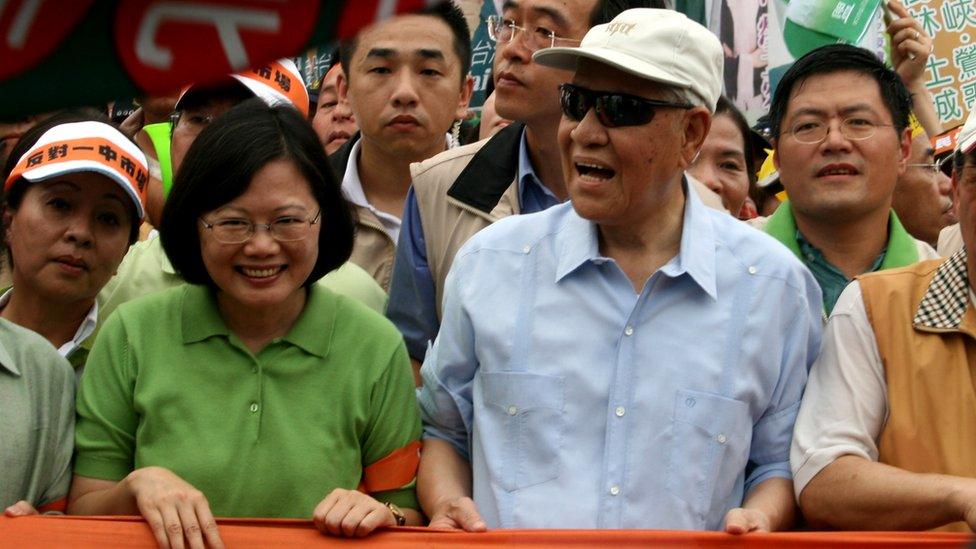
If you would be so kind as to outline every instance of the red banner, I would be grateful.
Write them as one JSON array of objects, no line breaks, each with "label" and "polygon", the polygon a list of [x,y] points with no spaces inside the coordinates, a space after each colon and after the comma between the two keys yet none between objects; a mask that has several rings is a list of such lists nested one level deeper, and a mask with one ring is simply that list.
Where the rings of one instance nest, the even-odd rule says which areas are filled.
[{"label": "red banner", "polygon": [[[420,528],[388,528],[360,541],[327,537],[315,530],[309,521],[285,520],[220,519],[220,534],[226,546],[233,548],[294,547],[346,547],[353,545],[378,549],[433,549],[530,547],[534,549],[560,549],[578,547],[613,547],[617,549],[658,547],[699,549],[720,548],[763,548],[788,547],[800,549],[842,548],[847,549],[916,547],[957,549],[974,540],[972,535],[947,533],[821,532],[733,535],[710,532],[643,531],[627,530],[497,530],[476,534]],[[37,516],[11,519],[0,517],[0,547],[80,549],[117,546],[155,548],[155,541],[146,524],[140,518],[118,517],[74,517]]]}]

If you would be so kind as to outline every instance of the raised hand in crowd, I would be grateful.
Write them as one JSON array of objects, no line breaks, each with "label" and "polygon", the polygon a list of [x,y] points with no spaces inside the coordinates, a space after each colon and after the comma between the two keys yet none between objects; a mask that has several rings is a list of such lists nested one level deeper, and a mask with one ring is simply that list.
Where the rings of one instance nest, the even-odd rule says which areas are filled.
[{"label": "raised hand in crowd", "polygon": [[933,102],[925,84],[925,65],[928,57],[934,50],[933,38],[928,35],[919,23],[898,0],[888,0],[887,5],[893,19],[886,30],[891,38],[891,61],[894,69],[913,96],[913,111],[928,135],[935,136],[943,132],[942,126]]}]

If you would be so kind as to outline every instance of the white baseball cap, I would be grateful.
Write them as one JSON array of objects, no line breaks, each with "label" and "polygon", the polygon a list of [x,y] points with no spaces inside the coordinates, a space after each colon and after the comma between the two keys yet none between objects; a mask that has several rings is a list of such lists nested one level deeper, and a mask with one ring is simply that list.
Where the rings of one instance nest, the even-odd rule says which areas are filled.
[{"label": "white baseball cap", "polygon": [[646,79],[689,90],[697,94],[713,112],[722,90],[724,59],[723,49],[718,39],[709,30],[676,11],[664,9],[637,8],[624,11],[609,23],[596,26],[587,32],[579,47],[556,47],[541,49],[534,54],[533,61],[545,66],[566,70],[575,70],[580,58],[592,59]]},{"label": "white baseball cap", "polygon": [[[310,102],[308,93],[297,67],[293,61],[287,58],[283,58],[266,65],[227,76],[246,87],[254,95],[260,98],[269,105],[282,104],[291,104],[307,118],[310,107]],[[184,97],[197,86],[193,84],[185,88],[176,103],[178,110]]]},{"label": "white baseball cap", "polygon": [[29,182],[36,183],[68,174],[82,172],[95,172],[104,175],[120,186],[133,202],[139,219],[143,218],[149,172],[145,155],[134,143],[109,124],[92,121],[60,124],[46,131],[20,159],[4,183],[4,191],[8,191],[21,178]]}]

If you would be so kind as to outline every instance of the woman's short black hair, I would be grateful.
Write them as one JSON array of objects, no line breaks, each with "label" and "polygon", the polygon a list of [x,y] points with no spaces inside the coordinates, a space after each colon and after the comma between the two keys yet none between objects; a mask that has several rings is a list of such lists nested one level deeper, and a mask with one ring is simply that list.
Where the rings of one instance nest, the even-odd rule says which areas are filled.
[{"label": "woman's short black hair", "polygon": [[[64,124],[83,122],[101,122],[118,130],[118,125],[111,122],[106,115],[94,109],[88,108],[76,108],[62,111],[40,122],[25,132],[11,150],[3,169],[0,181],[0,189],[23,155],[29,151],[45,132],[57,126]],[[19,209],[26,191],[30,187],[30,183],[22,178],[13,183],[9,190],[0,192],[0,211],[15,210]],[[136,207],[132,205],[129,209],[132,222],[129,237],[129,244],[134,243],[138,238],[142,220],[137,217]],[[9,253],[9,247],[6,238],[6,226],[0,230],[0,241],[4,249],[8,250],[8,258],[13,265],[13,259]]]},{"label": "woman's short black hair", "polygon": [[175,178],[171,193],[164,206],[160,230],[161,243],[175,270],[188,282],[217,288],[203,264],[198,229],[200,216],[223,206],[246,192],[255,174],[270,162],[281,159],[290,160],[309,183],[311,192],[321,207],[318,258],[305,284],[309,285],[347,261],[352,251],[354,227],[349,207],[340,192],[340,186],[316,134],[304,117],[290,105],[269,106],[255,97],[233,107],[204,129],[191,146]]}]

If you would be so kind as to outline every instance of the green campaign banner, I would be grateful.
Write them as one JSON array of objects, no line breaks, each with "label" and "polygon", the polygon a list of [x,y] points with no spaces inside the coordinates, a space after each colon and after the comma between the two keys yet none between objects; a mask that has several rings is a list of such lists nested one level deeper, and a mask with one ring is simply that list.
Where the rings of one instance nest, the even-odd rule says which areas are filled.
[{"label": "green campaign banner", "polygon": [[205,1],[123,0],[0,0],[0,121],[65,107],[104,104],[116,98],[174,91],[189,83],[208,81],[283,57],[300,55],[305,50],[354,35],[362,27],[391,16],[421,8],[432,0],[213,0]]}]

